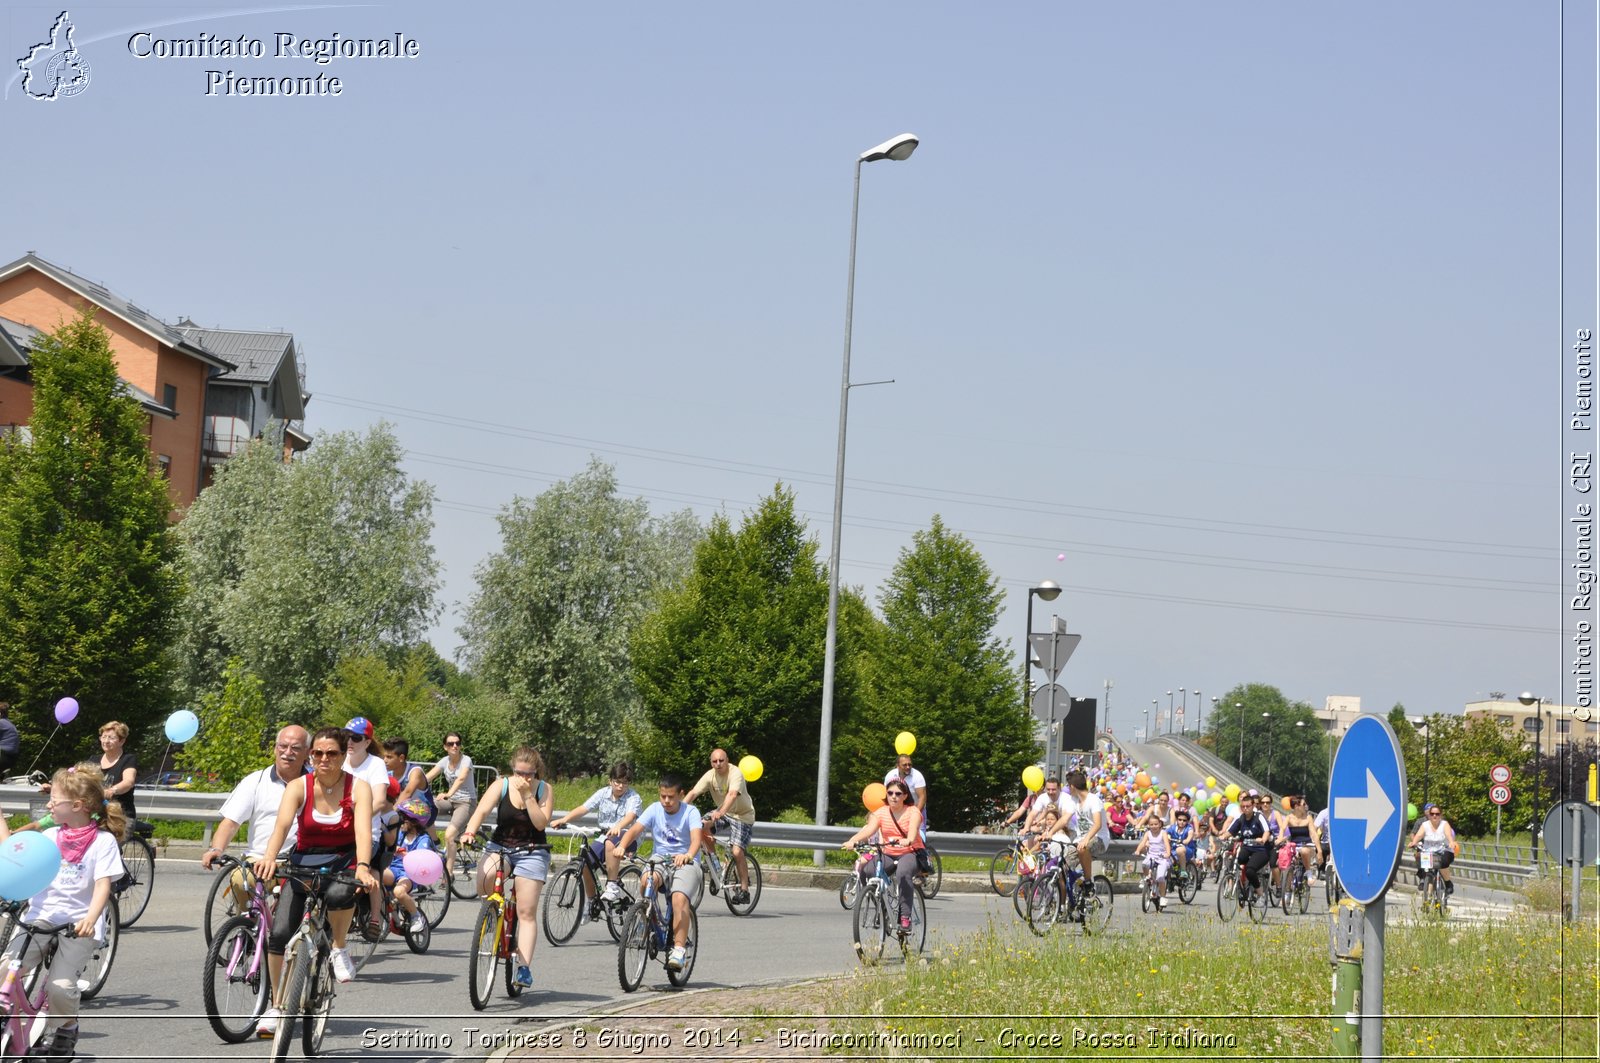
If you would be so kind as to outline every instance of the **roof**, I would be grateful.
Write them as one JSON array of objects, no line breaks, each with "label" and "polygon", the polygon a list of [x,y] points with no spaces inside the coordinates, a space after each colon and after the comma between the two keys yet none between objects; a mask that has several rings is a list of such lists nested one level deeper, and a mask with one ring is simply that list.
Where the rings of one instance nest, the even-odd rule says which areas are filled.
[{"label": "roof", "polygon": [[161,342],[182,352],[225,371],[235,370],[234,364],[121,296],[98,284],[44,260],[30,252],[19,259],[0,268],[0,281],[27,269],[33,269],[49,277]]},{"label": "roof", "polygon": [[[0,317],[0,366],[26,366],[30,364],[29,354],[34,339],[41,331],[31,326]],[[123,391],[138,401],[146,412],[171,419],[178,417],[176,411],[158,401],[150,394],[119,377],[119,382]]]},{"label": "roof", "polygon": [[282,406],[281,414],[287,420],[297,420],[304,417],[307,397],[302,390],[293,336],[286,332],[202,328],[185,318],[176,327],[184,336],[235,363],[235,369],[211,380],[212,384],[270,385],[276,381],[278,400]]}]

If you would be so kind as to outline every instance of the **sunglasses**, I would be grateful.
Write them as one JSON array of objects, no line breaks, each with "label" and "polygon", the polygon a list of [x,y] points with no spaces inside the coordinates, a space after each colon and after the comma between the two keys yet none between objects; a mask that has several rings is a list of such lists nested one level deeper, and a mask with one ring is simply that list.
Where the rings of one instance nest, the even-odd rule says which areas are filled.
[{"label": "sunglasses", "polygon": [[1442,812],[1436,810],[1428,813],[1429,817],[1442,817]]},{"label": "sunglasses", "polygon": [[889,790],[885,792],[887,797],[906,797],[908,792],[900,790]]},{"label": "sunglasses", "polygon": [[513,769],[513,774],[526,778],[533,778],[536,773],[532,770],[525,770]]},{"label": "sunglasses", "polygon": [[370,741],[368,737],[362,734],[350,732],[347,732],[347,737],[350,742],[358,741],[365,742]]},{"label": "sunglasses", "polygon": [[461,743],[458,741],[451,741],[447,740],[444,744],[446,748],[453,747],[458,747]]},{"label": "sunglasses", "polygon": [[308,756],[312,759],[328,759],[342,756],[341,750],[335,749],[333,750],[312,750]]}]

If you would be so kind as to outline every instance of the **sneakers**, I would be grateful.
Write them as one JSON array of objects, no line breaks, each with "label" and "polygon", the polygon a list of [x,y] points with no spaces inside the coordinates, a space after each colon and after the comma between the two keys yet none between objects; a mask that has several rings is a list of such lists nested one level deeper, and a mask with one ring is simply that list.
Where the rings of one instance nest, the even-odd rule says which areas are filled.
[{"label": "sneakers", "polygon": [[687,952],[685,947],[675,946],[670,951],[666,963],[666,968],[671,971],[681,971],[687,958]]},{"label": "sneakers", "polygon": [[353,980],[355,976],[355,970],[348,948],[331,950],[331,965],[336,980],[341,983],[347,983]]},{"label": "sneakers", "polygon": [[750,903],[750,893],[747,889],[739,888],[735,888],[732,894],[732,900],[735,905],[744,905]]},{"label": "sneakers", "polygon": [[910,930],[912,925],[912,918],[908,915],[899,917],[899,929],[904,932]]},{"label": "sneakers", "polygon": [[621,890],[618,884],[614,882],[607,882],[602,892],[601,897],[602,901],[613,902],[620,900],[622,896]]},{"label": "sneakers", "polygon": [[37,1058],[60,1061],[66,1063],[75,1058],[75,1051],[79,1033],[78,1025],[74,1023],[67,1026],[63,1026],[56,1030],[52,1038],[47,1044],[41,1043]]},{"label": "sneakers", "polygon": [[408,932],[414,935],[422,933],[427,927],[427,920],[419,911],[411,918],[408,929]]},{"label": "sneakers", "polygon": [[529,964],[519,962],[516,967],[515,976],[515,982],[518,986],[526,988],[533,986],[533,978]]},{"label": "sneakers", "polygon": [[1167,909],[1168,903],[1168,899],[1165,895],[1158,897],[1158,907],[1163,910]]},{"label": "sneakers", "polygon": [[275,1007],[268,1007],[261,1016],[256,1028],[256,1034],[257,1038],[269,1039],[275,1036],[278,1023],[282,1016],[281,1010]]}]

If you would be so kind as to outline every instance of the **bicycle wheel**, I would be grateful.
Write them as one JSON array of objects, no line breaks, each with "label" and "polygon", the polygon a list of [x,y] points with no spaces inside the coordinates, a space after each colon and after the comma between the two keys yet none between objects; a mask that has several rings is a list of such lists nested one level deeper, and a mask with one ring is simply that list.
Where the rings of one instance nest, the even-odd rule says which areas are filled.
[{"label": "bicycle wheel", "polygon": [[642,879],[639,865],[629,863],[620,868],[616,879],[622,894],[622,900],[602,903],[608,931],[614,941],[620,941],[625,917],[642,893],[641,883]]},{"label": "bicycle wheel", "polygon": [[370,894],[362,893],[356,896],[351,933],[347,938],[347,946],[354,970],[359,973],[373,956],[377,946],[390,932],[389,918],[378,919],[375,930],[373,920]]},{"label": "bicycle wheel", "polygon": [[1019,883],[1018,870],[1018,849],[1013,846],[998,853],[992,858],[989,873],[992,888],[998,896],[1011,897],[1016,891]]},{"label": "bicycle wheel", "polygon": [[1181,901],[1186,905],[1192,904],[1199,890],[1201,874],[1191,871],[1185,876],[1180,876],[1177,886],[1177,891]]},{"label": "bicycle wheel", "polygon": [[[677,988],[686,985],[693,969],[697,953],[698,935],[698,923],[696,911],[690,906],[687,910],[687,933],[685,943],[685,957],[682,965],[677,972],[667,967],[667,976],[670,983]],[[672,948],[676,933],[668,932],[668,949]],[[755,885],[754,872],[752,872],[752,885]]]},{"label": "bicycle wheel", "polygon": [[208,948],[202,972],[202,988],[207,1017],[213,1031],[226,1043],[242,1043],[252,1037],[257,1023],[268,1004],[269,981],[264,948],[258,951],[259,927],[254,916],[242,915],[229,920],[220,927]]},{"label": "bicycle wheel", "polygon": [[306,1056],[314,1056],[320,1053],[335,993],[331,962],[327,949],[318,950],[307,985],[307,994],[302,1019],[302,1048]]},{"label": "bicycle wheel", "polygon": [[1247,891],[1246,906],[1251,920],[1258,924],[1264,923],[1271,903],[1268,885],[1263,884],[1259,886],[1250,887]]},{"label": "bicycle wheel", "polygon": [[923,953],[926,944],[927,926],[925,897],[921,889],[914,889],[912,903],[912,927],[899,936],[903,957],[907,959],[914,955],[919,956]]},{"label": "bicycle wheel", "polygon": [[[1293,890],[1292,877],[1281,884],[1278,897],[1279,903],[1285,915],[1290,914],[1293,903]],[[1291,876],[1294,869],[1292,864],[1289,869],[1283,871],[1283,876]]]},{"label": "bicycle wheel", "polygon": [[864,964],[876,964],[881,960],[889,931],[888,915],[881,881],[875,879],[858,893],[853,915],[853,942],[858,956]]},{"label": "bicycle wheel", "polygon": [[1028,897],[1028,921],[1030,930],[1037,936],[1045,936],[1053,926],[1065,902],[1066,880],[1058,873],[1052,872],[1033,882]]},{"label": "bicycle wheel", "polygon": [[117,917],[117,901],[114,897],[107,900],[112,910],[105,915],[105,939],[98,940],[88,963],[78,980],[81,1000],[90,1000],[97,996],[108,978],[115,956],[120,932]]},{"label": "bicycle wheel", "polygon": [[491,997],[497,965],[499,961],[498,948],[501,930],[499,903],[486,899],[480,907],[470,945],[469,960],[469,996],[473,1009],[481,1011],[486,1007]]},{"label": "bicycle wheel", "polygon": [[714,872],[703,854],[697,857],[698,864],[702,872],[699,878],[699,882],[696,892],[690,899],[691,907],[697,910],[705,895],[708,881],[714,873],[720,874],[720,864],[718,872]]},{"label": "bicycle wheel", "polygon": [[1156,905],[1156,897],[1153,879],[1148,871],[1141,882],[1140,895],[1142,912],[1147,913]]},{"label": "bicycle wheel", "polygon": [[[403,935],[409,949],[415,954],[425,954],[430,946],[433,927],[425,916],[419,929],[413,929],[410,918],[404,915],[403,910],[400,917],[406,920],[406,927]],[[422,911],[419,906],[419,914]]]},{"label": "bicycle wheel", "polygon": [[506,944],[505,949],[503,973],[504,984],[507,997],[514,999],[520,995],[524,988],[516,982],[516,969],[518,964],[515,945],[517,935],[515,926],[516,918],[513,898],[508,904],[508,912],[502,933]]},{"label": "bicycle wheel", "polygon": [[121,843],[121,854],[125,867],[131,878],[131,882],[118,896],[122,928],[132,927],[143,914],[148,904],[153,887],[155,868],[154,863],[155,855],[153,846],[145,839],[135,836]]},{"label": "bicycle wheel", "polygon": [[618,972],[621,988],[626,992],[633,992],[641,984],[650,956],[648,916],[648,905],[643,901],[638,901],[624,915],[618,945]]},{"label": "bicycle wheel", "polygon": [[436,929],[441,923],[450,906],[452,894],[443,882],[436,882],[432,885],[424,887],[413,884],[412,895],[419,909],[432,929]]},{"label": "bicycle wheel", "polygon": [[477,894],[476,876],[480,858],[480,851],[475,847],[468,847],[457,845],[454,857],[449,866],[449,891],[455,896],[464,900],[474,899]]},{"label": "bicycle wheel", "polygon": [[1240,899],[1236,894],[1236,888],[1237,884],[1234,878],[1228,878],[1217,891],[1216,898],[1216,906],[1218,915],[1224,922],[1231,921],[1242,905]]},{"label": "bicycle wheel", "polygon": [[860,885],[858,873],[853,870],[848,876],[841,881],[838,891],[840,906],[846,910],[852,910]]},{"label": "bicycle wheel", "polygon": [[1082,923],[1085,934],[1100,934],[1108,925],[1112,917],[1114,898],[1111,881],[1103,874],[1096,874],[1094,878],[1094,891],[1081,899]]},{"label": "bicycle wheel", "polygon": [[285,989],[282,996],[283,1006],[273,1039],[270,1057],[273,1063],[284,1063],[288,1058],[290,1046],[293,1040],[295,1023],[303,1013],[306,1000],[310,961],[309,944],[302,936],[285,955],[282,971]]},{"label": "bicycle wheel", "polygon": [[931,899],[937,896],[942,882],[942,859],[934,847],[929,844],[926,848],[930,869],[923,877],[922,887],[926,898]]},{"label": "bicycle wheel", "polygon": [[1235,897],[1238,884],[1237,865],[1230,861],[1224,869],[1222,878],[1219,883],[1219,893],[1225,896],[1231,900]]},{"label": "bicycle wheel", "polygon": [[585,890],[580,866],[576,863],[568,863],[543,890],[541,908],[542,923],[546,938],[552,946],[559,946],[572,939],[580,924],[586,904]]},{"label": "bicycle wheel", "polygon": [[753,853],[746,851],[745,855],[748,878],[748,899],[740,903],[735,903],[737,884],[737,868],[729,867],[730,881],[723,893],[724,899],[730,912],[736,916],[749,916],[755,909],[761,896],[763,879],[760,863]]},{"label": "bicycle wheel", "polygon": [[215,876],[207,895],[202,926],[205,943],[209,946],[217,929],[243,912],[229,883],[236,868],[230,864],[223,867]]},{"label": "bicycle wheel", "polygon": [[1020,877],[1016,889],[1011,896],[1015,913],[1019,919],[1026,921],[1028,917],[1031,890],[1040,877],[1035,873]]}]

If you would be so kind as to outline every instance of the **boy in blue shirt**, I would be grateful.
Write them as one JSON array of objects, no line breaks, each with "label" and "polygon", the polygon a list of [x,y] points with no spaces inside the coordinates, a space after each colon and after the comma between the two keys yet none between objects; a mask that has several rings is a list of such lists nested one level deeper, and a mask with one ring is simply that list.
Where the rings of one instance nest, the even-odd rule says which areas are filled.
[{"label": "boy in blue shirt", "polygon": [[607,851],[608,876],[615,882],[624,852],[637,841],[643,831],[649,830],[653,841],[653,855],[669,857],[674,867],[671,889],[673,941],[666,965],[670,971],[680,970],[685,959],[690,901],[700,890],[701,871],[695,860],[700,847],[701,816],[697,808],[683,801],[686,789],[685,779],[674,773],[665,773],[660,780],[658,802],[651,804],[627,830],[618,844]]}]

